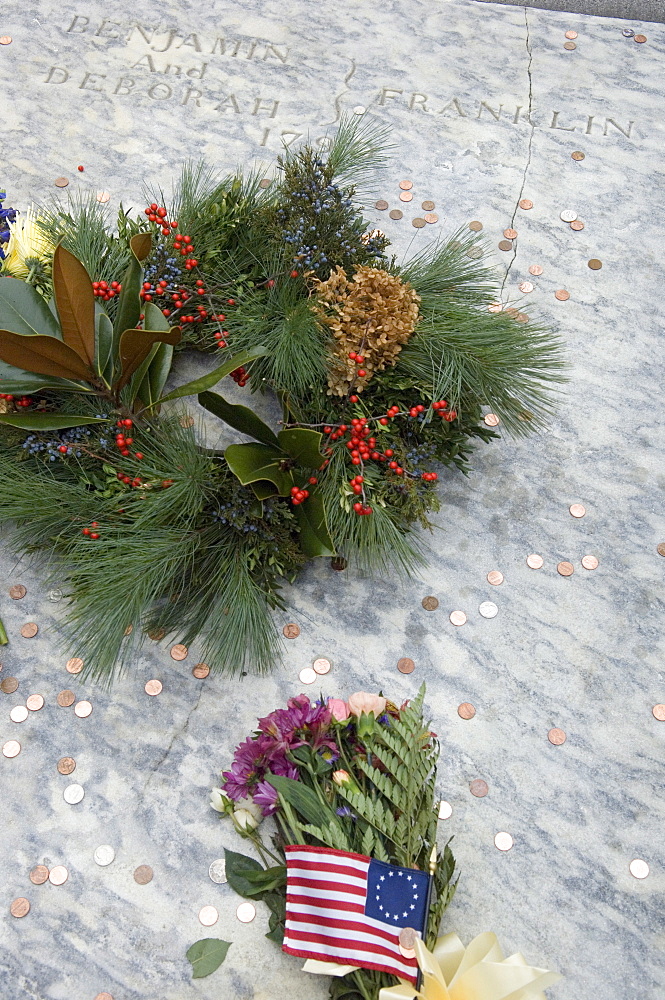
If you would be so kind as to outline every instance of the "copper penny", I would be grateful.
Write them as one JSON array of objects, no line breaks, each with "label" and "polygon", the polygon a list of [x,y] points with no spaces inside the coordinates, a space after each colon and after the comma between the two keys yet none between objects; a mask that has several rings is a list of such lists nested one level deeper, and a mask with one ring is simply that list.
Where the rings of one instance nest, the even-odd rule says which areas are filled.
[{"label": "copper penny", "polygon": [[133,631],[133,624],[129,623],[131,624],[128,624],[124,631],[124,636],[129,636]]},{"label": "copper penny", "polygon": [[384,200],[378,200],[375,204],[375,208],[381,211],[385,211],[389,206],[388,202]]},{"label": "copper penny", "polygon": [[15,723],[23,723],[28,718],[29,712],[26,706],[22,705],[17,705],[10,710],[10,719]]},{"label": "copper penny", "polygon": [[31,638],[35,636],[38,632],[38,625],[35,623],[26,623],[21,629],[21,635],[26,638]]},{"label": "copper penny", "polygon": [[15,585],[9,588],[9,595],[12,599],[17,600],[21,599],[26,596],[27,591],[25,586],[21,585]]},{"label": "copper penny", "polygon": [[514,318],[516,318],[519,314],[519,310],[513,307],[507,307],[503,310],[506,314]]},{"label": "copper penny", "polygon": [[435,207],[435,203],[431,200],[427,200],[422,202],[421,207],[424,211],[429,212],[433,211]]},{"label": "copper penny", "polygon": [[153,641],[159,642],[165,637],[166,633],[165,629],[160,628],[158,629],[154,629],[148,630],[147,634],[149,638]]},{"label": "copper penny", "polygon": [[478,259],[482,257],[483,253],[482,248],[478,247],[472,247],[467,250],[467,256],[473,259]]},{"label": "copper penny", "polygon": [[31,711],[39,711],[44,705],[44,699],[42,695],[38,694],[34,694],[29,696],[26,700],[26,707]]},{"label": "copper penny", "polygon": [[180,425],[184,429],[190,428],[194,425],[195,421],[194,417],[190,414],[181,417],[179,421]]},{"label": "copper penny", "polygon": [[564,43],[564,49],[571,51],[576,49],[576,43],[572,41],[568,41]]},{"label": "copper penny", "polygon": [[585,154],[583,152],[579,151],[573,151],[572,155],[571,153],[571,158],[576,161],[581,161],[585,158]]},{"label": "copper penny", "polygon": [[665,543],[659,543],[657,546],[657,550],[658,554],[665,557]]},{"label": "copper penny", "polygon": [[478,232],[483,229],[483,224],[479,221],[475,220],[469,223],[468,228],[473,231]]},{"label": "copper penny", "polygon": [[17,690],[19,686],[19,682],[17,678],[13,677],[6,677],[0,684],[0,688],[4,693],[9,694],[13,693]]},{"label": "copper penny", "polygon": [[539,569],[543,567],[544,561],[541,555],[535,554],[530,554],[526,560],[528,566],[532,569]]},{"label": "copper penny", "polygon": [[135,869],[133,877],[136,882],[141,885],[148,884],[153,878],[153,871],[151,867],[147,865],[140,865]]},{"label": "copper penny", "polygon": [[584,568],[588,570],[594,570],[598,567],[599,563],[598,559],[592,555],[586,555],[582,558],[581,563]]},{"label": "copper penny", "polygon": [[112,995],[106,992],[98,993],[94,999],[95,1000],[113,1000]]},{"label": "copper penny", "polygon": [[459,610],[455,610],[449,614],[449,619],[452,624],[459,627],[465,624],[467,620],[467,617],[465,613]]},{"label": "copper penny", "polygon": [[192,674],[195,678],[200,679],[204,679],[209,675],[210,671],[210,667],[205,663],[202,662],[195,665],[192,669]]},{"label": "copper penny", "polygon": [[49,877],[49,868],[43,865],[38,865],[30,872],[29,877],[31,882],[36,885],[40,885],[46,882]]},{"label": "copper penny", "polygon": [[271,185],[271,180],[267,178],[263,178],[259,183],[259,187],[264,189]]},{"label": "copper penny", "polygon": [[542,266],[538,265],[531,265],[529,268],[529,273],[535,276],[539,276],[543,274],[543,270]]},{"label": "copper penny", "polygon": [[89,717],[93,710],[93,706],[88,700],[82,700],[77,703],[74,707],[74,711],[77,717],[82,718]]},{"label": "copper penny", "polygon": [[287,623],[283,628],[283,634],[286,638],[290,639],[294,639],[300,635],[300,628],[297,624],[293,623]]},{"label": "copper penny", "polygon": [[529,317],[527,313],[519,312],[517,316],[515,317],[517,321],[521,323],[525,323],[529,321]]},{"label": "copper penny", "polygon": [[534,291],[534,286],[532,282],[528,281],[522,281],[518,286],[519,290],[523,293],[529,293]]},{"label": "copper penny", "polygon": [[11,44],[12,40],[12,37],[8,35],[2,35],[4,36],[0,36],[0,44],[5,45]]},{"label": "copper penny", "polygon": [[490,427],[494,427],[498,426],[500,422],[500,418],[496,414],[492,413],[487,413],[483,419],[485,424]]},{"label": "copper penny", "polygon": [[188,648],[183,644],[175,644],[170,650],[170,654],[173,659],[177,661],[182,661],[187,657],[188,653]]},{"label": "copper penny", "polygon": [[570,297],[570,293],[564,289],[560,289],[555,292],[555,298],[560,301],[567,301]]},{"label": "copper penny", "polygon": [[524,210],[529,210],[533,208],[533,202],[529,199],[523,199],[519,201],[519,207]]},{"label": "copper penny", "polygon": [[413,188],[413,183],[409,180],[403,180],[399,182],[399,186],[402,191],[409,191]]},{"label": "copper penny", "polygon": [[110,199],[110,193],[106,191],[99,191],[96,196],[98,202],[103,204],[107,203]]},{"label": "copper penny", "polygon": [[58,772],[63,775],[69,775],[76,769],[76,763],[74,759],[70,757],[63,757],[58,761],[57,768]]},{"label": "copper penny", "polygon": [[399,199],[403,202],[407,203],[411,201],[413,197],[412,193],[408,191],[402,191],[399,196]]},{"label": "copper penny", "polygon": [[68,186],[69,182],[66,177],[59,177],[54,181],[54,185],[60,188],[64,188],[64,187]]},{"label": "copper penny", "polygon": [[489,790],[486,782],[482,779],[474,779],[470,784],[469,788],[472,795],[476,797],[483,797],[487,795]]},{"label": "copper penny", "polygon": [[576,518],[581,518],[585,516],[586,512],[586,508],[581,504],[576,503],[570,506],[569,511],[572,516]]},{"label": "copper penny", "polygon": [[17,757],[21,750],[21,746],[19,742],[15,740],[9,740],[3,745],[2,749],[3,755],[7,758],[12,758]]},{"label": "copper penny", "polygon": [[419,935],[414,928],[406,926],[401,929],[399,935],[399,943],[405,950],[413,950],[417,938]]},{"label": "copper penny", "polygon": [[516,239],[518,235],[517,231],[511,228],[508,228],[503,231],[503,235],[508,239],[512,240]]},{"label": "copper penny", "polygon": [[598,270],[602,268],[602,262],[598,259],[590,259],[588,262],[588,267],[594,270]]},{"label": "copper penny", "polygon": [[585,228],[585,224],[580,220],[575,220],[569,224],[572,231],[581,231]]},{"label": "copper penny", "polygon": [[437,222],[439,218],[437,214],[432,212],[429,212],[424,215],[425,222],[429,224],[433,224]]},{"label": "copper penny", "polygon": [[62,691],[58,694],[56,700],[59,707],[69,707],[75,702],[76,698],[75,693],[68,689]]},{"label": "copper penny", "polygon": [[499,571],[490,571],[487,575],[487,580],[491,585],[496,586],[501,585],[504,580],[503,574]]},{"label": "copper penny", "polygon": [[330,672],[333,663],[328,658],[320,657],[313,661],[312,667],[316,674],[321,675],[325,675]]},{"label": "copper penny", "polygon": [[162,682],[157,679],[152,679],[145,683],[144,689],[146,693],[150,696],[154,696],[159,695],[162,691],[163,687]]},{"label": "copper penny", "polygon": [[634,36],[634,41],[639,44],[644,44],[647,40],[647,36],[646,36],[642,34],[637,34],[635,35]]},{"label": "copper penny", "polygon": [[566,733],[562,729],[558,728],[552,728],[548,733],[548,739],[550,743],[557,746],[563,744],[566,740]]},{"label": "copper penny", "polygon": [[433,611],[437,609],[439,605],[439,602],[437,598],[433,596],[428,596],[423,598],[421,603],[423,608],[428,611]]},{"label": "copper penny", "polygon": [[54,885],[59,886],[65,883],[68,878],[68,871],[66,867],[62,865],[58,865],[51,869],[49,873],[49,881]]},{"label": "copper penny", "polygon": [[476,708],[470,703],[466,702],[459,705],[457,711],[459,717],[465,720],[469,720],[473,718],[476,713]]},{"label": "copper penny", "polygon": [[415,217],[417,218],[412,219],[412,226],[415,228],[424,228],[426,225],[426,219],[419,217]]},{"label": "copper penny", "polygon": [[572,563],[566,561],[562,561],[557,565],[557,569],[558,573],[562,576],[567,577],[571,576],[574,572],[574,567]]},{"label": "copper penny", "polygon": [[502,307],[501,303],[491,303],[487,308],[490,313],[498,313],[502,311]]},{"label": "copper penny", "polygon": [[565,32],[565,37],[568,39],[574,39],[578,37],[578,33],[573,30],[569,30]]},{"label": "copper penny", "polygon": [[415,668],[415,664],[413,660],[407,657],[403,657],[398,660],[397,667],[400,672],[404,674],[409,674],[413,672]]},{"label": "copper penny", "polygon": [[72,674],[78,674],[82,670],[84,663],[82,659],[78,657],[73,657],[67,661],[66,668],[67,671]]},{"label": "copper penny", "polygon": [[26,916],[30,909],[30,903],[24,896],[14,899],[10,906],[10,912],[13,917],[20,918]]},{"label": "copper penny", "polygon": [[402,219],[403,215],[403,211],[396,209],[389,211],[389,217],[394,220],[398,220]]},{"label": "copper penny", "polygon": [[652,713],[655,719],[659,721],[665,721],[665,704],[658,704],[652,707]]},{"label": "copper penny", "polygon": [[498,246],[502,251],[508,251],[512,249],[512,243],[507,239],[499,241]]}]

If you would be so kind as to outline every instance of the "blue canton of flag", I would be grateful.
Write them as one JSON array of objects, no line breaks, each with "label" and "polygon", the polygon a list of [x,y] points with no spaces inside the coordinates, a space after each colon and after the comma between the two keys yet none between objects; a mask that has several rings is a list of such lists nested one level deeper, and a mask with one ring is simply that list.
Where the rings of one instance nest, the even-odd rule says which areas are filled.
[{"label": "blue canton of flag", "polygon": [[395,928],[410,927],[424,934],[429,881],[430,877],[427,873],[413,869],[401,868],[371,858],[368,871],[365,911],[366,915]]}]

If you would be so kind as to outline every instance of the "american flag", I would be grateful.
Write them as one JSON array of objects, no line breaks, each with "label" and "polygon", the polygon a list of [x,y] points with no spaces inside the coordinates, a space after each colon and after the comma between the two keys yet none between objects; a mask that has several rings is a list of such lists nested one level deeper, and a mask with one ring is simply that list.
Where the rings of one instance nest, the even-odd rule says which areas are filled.
[{"label": "american flag", "polygon": [[392,973],[415,984],[418,970],[415,958],[405,958],[399,947],[400,929],[407,926],[424,934],[430,875],[422,871],[398,867],[358,854],[311,846],[293,845],[285,847],[287,867],[286,925],[282,950],[294,955],[316,960],[340,963]]}]

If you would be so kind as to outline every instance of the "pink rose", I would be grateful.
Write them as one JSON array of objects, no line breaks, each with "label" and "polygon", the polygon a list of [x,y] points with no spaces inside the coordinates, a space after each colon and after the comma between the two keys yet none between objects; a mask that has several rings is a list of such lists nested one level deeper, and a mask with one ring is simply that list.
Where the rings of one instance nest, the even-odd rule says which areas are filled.
[{"label": "pink rose", "polygon": [[386,708],[387,701],[384,697],[364,692],[356,692],[348,698],[348,709],[350,714],[359,717],[364,713],[366,714],[373,713],[376,719],[383,714]]},{"label": "pink rose", "polygon": [[329,698],[327,702],[327,706],[331,713],[333,718],[338,721],[345,721],[349,716],[349,710],[346,704],[343,700],[335,698]]}]

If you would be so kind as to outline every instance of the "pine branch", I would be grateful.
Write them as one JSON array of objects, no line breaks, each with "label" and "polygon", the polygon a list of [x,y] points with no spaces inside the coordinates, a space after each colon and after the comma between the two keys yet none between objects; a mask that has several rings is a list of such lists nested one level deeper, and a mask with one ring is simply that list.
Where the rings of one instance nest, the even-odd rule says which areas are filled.
[{"label": "pine branch", "polygon": [[342,119],[325,155],[326,162],[333,168],[333,175],[338,183],[357,185],[365,181],[369,174],[387,165],[390,153],[395,146],[388,141],[391,131],[391,127],[367,116],[346,115]]}]

